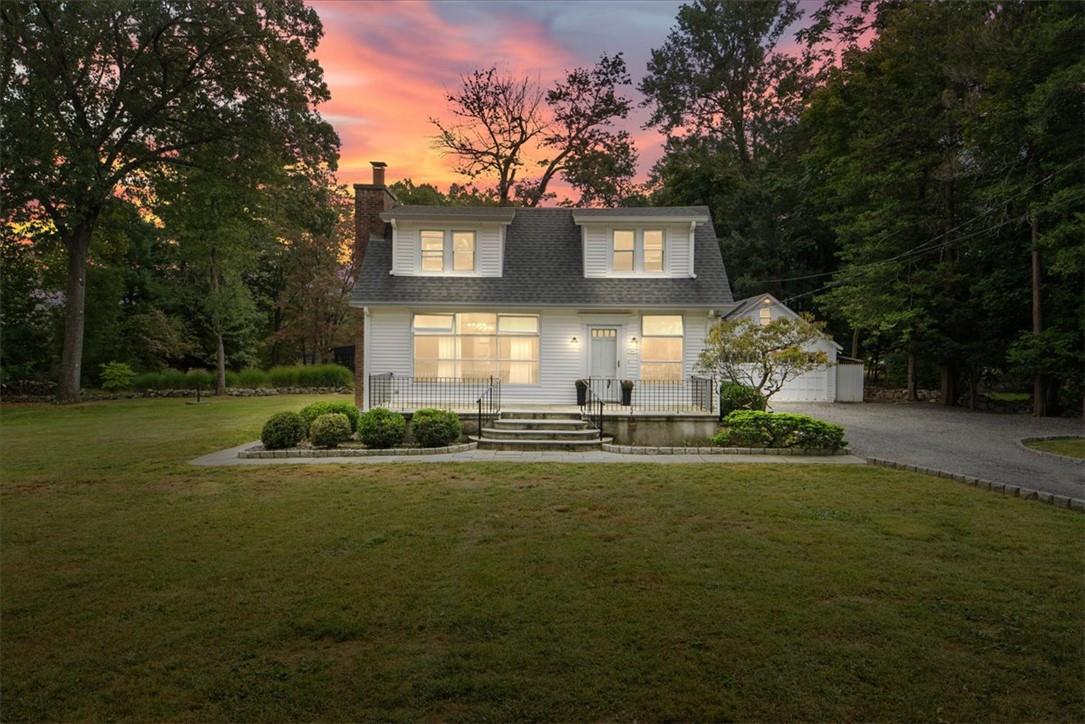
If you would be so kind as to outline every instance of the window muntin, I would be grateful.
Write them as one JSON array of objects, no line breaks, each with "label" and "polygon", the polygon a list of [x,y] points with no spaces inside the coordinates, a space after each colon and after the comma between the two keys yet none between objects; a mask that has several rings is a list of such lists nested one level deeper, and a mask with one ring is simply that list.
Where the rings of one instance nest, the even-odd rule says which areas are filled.
[{"label": "window muntin", "polygon": [[681,380],[683,376],[683,320],[681,315],[652,315],[642,317],[641,371],[640,376],[642,380]]},{"label": "window muntin", "polygon": [[444,271],[444,232],[439,230],[422,230],[420,233],[421,267],[423,271],[434,272]]},{"label": "window muntin", "polygon": [[772,310],[770,305],[764,305],[759,310],[759,321],[761,326],[766,326],[770,324],[772,320]]},{"label": "window muntin", "polygon": [[471,312],[442,315],[414,314],[414,376],[419,377],[441,377],[461,379],[484,379],[495,377],[508,384],[537,384],[539,376],[539,322],[537,316]]},{"label": "window muntin", "polygon": [[616,272],[632,272],[634,268],[635,244],[635,233],[630,230],[613,230],[612,270]]},{"label": "window muntin", "polygon": [[475,271],[475,256],[476,240],[474,231],[454,231],[452,235],[452,248],[453,260],[452,267],[453,271]]},{"label": "window muntin", "polygon": [[644,230],[643,235],[643,267],[645,272],[664,272],[664,234],[662,230]]}]

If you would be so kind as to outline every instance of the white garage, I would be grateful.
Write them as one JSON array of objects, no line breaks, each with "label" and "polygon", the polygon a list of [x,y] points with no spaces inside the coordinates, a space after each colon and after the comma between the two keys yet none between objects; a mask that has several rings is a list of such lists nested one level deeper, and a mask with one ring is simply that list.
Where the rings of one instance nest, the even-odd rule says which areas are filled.
[{"label": "white garage", "polygon": [[[773,401],[788,402],[832,402],[837,400],[837,379],[835,362],[842,347],[827,337],[815,344],[816,349],[824,352],[831,364],[804,374],[786,383],[782,389],[773,396]],[[782,315],[798,318],[797,314],[770,294],[764,294],[738,301],[735,309],[726,315],[728,319],[745,318],[766,324]]]}]

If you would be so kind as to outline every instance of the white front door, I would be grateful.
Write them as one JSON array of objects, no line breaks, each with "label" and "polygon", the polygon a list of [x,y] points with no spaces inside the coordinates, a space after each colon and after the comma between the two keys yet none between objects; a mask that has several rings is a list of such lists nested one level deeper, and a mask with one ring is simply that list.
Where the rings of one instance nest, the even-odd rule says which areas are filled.
[{"label": "white front door", "polygon": [[618,342],[618,329],[614,327],[592,327],[589,331],[590,340],[589,359],[589,375],[592,379],[593,394],[612,402],[620,399],[620,386],[617,381],[619,375]]}]

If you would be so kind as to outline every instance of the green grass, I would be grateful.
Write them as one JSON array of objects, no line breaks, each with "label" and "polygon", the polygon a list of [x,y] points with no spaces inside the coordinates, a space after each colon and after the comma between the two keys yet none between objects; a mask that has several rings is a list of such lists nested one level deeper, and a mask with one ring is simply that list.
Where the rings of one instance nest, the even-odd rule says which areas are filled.
[{"label": "green grass", "polygon": [[1025,443],[1029,447],[1046,452],[1076,458],[1085,458],[1085,437],[1080,437],[1068,436],[1066,437],[1056,438],[1044,440],[1031,440]]},{"label": "green grass", "polygon": [[866,466],[716,465],[291,465],[206,469],[186,465],[196,455],[252,439],[271,412],[299,408],[314,397],[232,398],[196,408],[174,399],[2,408],[1,624],[3,720],[137,719],[228,720],[282,719],[481,720],[1085,720],[1081,680],[1085,516],[924,476]]}]

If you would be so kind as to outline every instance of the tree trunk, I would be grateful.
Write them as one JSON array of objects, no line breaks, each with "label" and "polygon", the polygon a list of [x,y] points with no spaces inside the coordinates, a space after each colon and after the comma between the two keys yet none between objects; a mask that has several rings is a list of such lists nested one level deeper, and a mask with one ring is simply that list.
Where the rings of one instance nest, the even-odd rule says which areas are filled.
[{"label": "tree trunk", "polygon": [[941,390],[942,404],[948,406],[957,406],[957,373],[953,362],[944,362],[941,367]]},{"label": "tree trunk", "polygon": [[859,357],[859,351],[860,333],[858,328],[854,328],[853,331],[851,347],[851,356],[856,359],[860,358]]},{"label": "tree trunk", "polygon": [[[1043,332],[1041,298],[1041,263],[1040,254],[1037,243],[1038,239],[1038,224],[1036,214],[1034,210],[1030,215],[1031,234],[1032,296],[1032,332],[1037,335]],[[1034,373],[1033,388],[1033,416],[1047,416],[1047,395],[1044,375],[1038,371]]]},{"label": "tree trunk", "polygon": [[77,227],[70,239],[66,240],[66,246],[68,250],[68,275],[66,289],[65,323],[60,375],[57,391],[57,401],[63,403],[74,403],[80,401],[81,373],[85,320],[85,303],[87,259],[91,232],[91,223],[84,223]]},{"label": "tree trunk", "polygon": [[917,401],[917,387],[915,370],[916,364],[916,356],[914,352],[909,352],[907,358],[907,375],[906,379],[907,395],[908,401],[913,402]]},{"label": "tree trunk", "polygon": [[216,332],[217,347],[216,358],[216,390],[215,394],[219,396],[224,396],[226,392],[225,361],[224,342],[222,332]]}]

